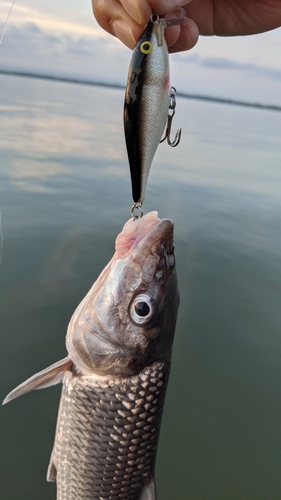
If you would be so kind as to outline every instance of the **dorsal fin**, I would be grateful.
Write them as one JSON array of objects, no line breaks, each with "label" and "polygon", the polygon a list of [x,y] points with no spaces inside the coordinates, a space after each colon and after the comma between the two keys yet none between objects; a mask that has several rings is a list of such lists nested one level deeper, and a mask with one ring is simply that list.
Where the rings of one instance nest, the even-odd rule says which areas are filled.
[{"label": "dorsal fin", "polygon": [[7,395],[2,404],[5,404],[16,398],[33,390],[44,388],[60,383],[63,379],[64,373],[71,370],[73,363],[69,357],[66,357],[34,375],[18,386]]}]

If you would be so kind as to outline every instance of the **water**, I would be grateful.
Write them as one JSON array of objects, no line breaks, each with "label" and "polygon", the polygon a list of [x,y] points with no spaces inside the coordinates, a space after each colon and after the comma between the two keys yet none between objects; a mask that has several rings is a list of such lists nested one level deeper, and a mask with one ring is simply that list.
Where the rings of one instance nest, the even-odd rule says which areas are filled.
[{"label": "water", "polygon": [[[281,286],[281,176],[280,113],[178,99],[174,127],[183,126],[182,142],[175,150],[163,144],[159,147],[149,180],[145,210],[158,209],[160,217],[171,217],[175,223],[175,239],[181,301],[173,355],[173,366],[165,408],[157,464],[157,481],[159,500],[276,500],[280,498],[281,438],[281,310],[280,306]],[[68,322],[73,311],[113,253],[114,239],[129,216],[131,193],[122,126],[123,93],[119,90],[111,90],[0,76],[1,95],[0,100],[0,201],[4,239],[2,264],[0,270],[1,343],[0,350],[0,395],[2,399],[13,388],[32,374],[65,356],[64,338]],[[53,441],[60,388],[56,387],[28,394],[1,409],[1,467],[0,500],[55,500],[55,485],[44,482]]]}]

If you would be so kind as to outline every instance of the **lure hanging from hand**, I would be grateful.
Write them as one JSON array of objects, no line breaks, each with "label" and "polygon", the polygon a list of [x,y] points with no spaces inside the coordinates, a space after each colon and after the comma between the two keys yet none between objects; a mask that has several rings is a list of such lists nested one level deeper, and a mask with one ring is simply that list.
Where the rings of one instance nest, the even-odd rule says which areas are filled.
[{"label": "lure hanging from hand", "polygon": [[[133,52],[128,74],[128,78],[125,96],[124,113],[124,130],[130,169],[134,204],[132,208],[132,216],[136,207],[140,210],[145,197],[145,191],[150,168],[159,143],[166,139],[169,145],[176,146],[179,142],[181,134],[181,129],[177,131],[174,140],[170,139],[171,122],[175,111],[175,89],[170,86],[169,58],[167,45],[164,36],[164,30],[168,26],[181,24],[185,18],[165,19],[153,14],[143,33],[139,39]],[[166,127],[164,138],[160,141]]]}]

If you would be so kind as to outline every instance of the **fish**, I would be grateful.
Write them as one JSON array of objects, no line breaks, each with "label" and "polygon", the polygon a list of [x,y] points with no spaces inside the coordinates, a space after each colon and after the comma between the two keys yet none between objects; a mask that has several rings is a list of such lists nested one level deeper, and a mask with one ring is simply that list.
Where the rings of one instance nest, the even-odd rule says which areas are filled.
[{"label": "fish", "polygon": [[[185,18],[167,19],[152,16],[151,20],[140,37],[133,52],[129,68],[125,95],[123,119],[125,139],[130,169],[132,189],[132,196],[135,203],[142,205],[145,198],[146,186],[152,162],[166,125],[167,129],[164,139],[169,135],[172,117],[175,110],[175,89],[170,87],[169,53],[164,36],[164,29],[168,26],[182,23]],[[175,141],[168,141],[170,145],[176,146],[180,139],[181,130],[177,130]],[[168,121],[169,107],[172,113]]]},{"label": "fish", "polygon": [[138,219],[129,219],[116,239],[114,255],[75,311],[68,326],[66,337],[67,357],[33,376],[13,390],[4,400],[4,404],[32,390],[46,387],[63,382],[53,449],[47,474],[47,480],[57,482],[57,500],[156,500],[155,465],[161,420],[171,363],[172,347],[176,323],[179,300],[173,240],[173,222],[168,219],[160,219],[157,212],[151,212]]}]

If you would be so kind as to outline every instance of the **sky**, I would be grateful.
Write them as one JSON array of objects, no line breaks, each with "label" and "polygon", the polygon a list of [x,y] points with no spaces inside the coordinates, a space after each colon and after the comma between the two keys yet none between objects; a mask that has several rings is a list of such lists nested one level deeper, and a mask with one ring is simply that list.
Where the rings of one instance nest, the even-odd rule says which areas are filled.
[{"label": "sky", "polygon": [[[99,27],[92,13],[91,0],[16,0],[0,50],[0,69],[19,71],[25,71],[114,83],[125,84],[131,56],[131,51]],[[195,48],[189,51],[171,55],[171,83],[179,91],[191,94],[200,94],[267,104],[281,105],[281,28],[273,31],[255,36],[227,38],[223,37],[201,37]],[[3,30],[5,20],[12,1],[0,0],[0,37]]]}]

